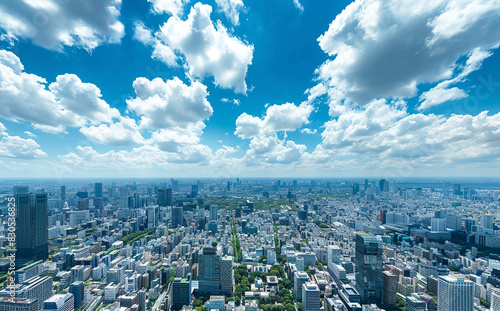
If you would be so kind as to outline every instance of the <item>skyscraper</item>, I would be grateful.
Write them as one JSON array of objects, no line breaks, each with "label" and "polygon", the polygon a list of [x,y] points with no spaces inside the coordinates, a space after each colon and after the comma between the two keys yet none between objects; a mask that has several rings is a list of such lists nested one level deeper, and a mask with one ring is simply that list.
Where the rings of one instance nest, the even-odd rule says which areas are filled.
[{"label": "skyscraper", "polygon": [[198,196],[198,185],[192,185],[191,188],[191,198],[194,198]]},{"label": "skyscraper", "polygon": [[438,305],[437,307],[438,311],[473,311],[474,302],[473,304],[474,297],[474,284],[472,281],[461,278],[457,278],[448,274],[447,276],[440,276],[438,283]]},{"label": "skyscraper", "polygon": [[210,205],[210,220],[217,221],[218,219],[218,206],[216,205]]},{"label": "skyscraper", "polygon": [[381,238],[379,237],[363,233],[357,233],[355,243],[356,254],[355,258],[356,264],[356,271],[355,276],[357,289],[361,296],[362,303],[376,303],[380,304],[382,296],[383,283],[382,274],[382,256],[383,248]]},{"label": "skyscraper", "polygon": [[173,202],[173,199],[172,188],[166,188],[162,189],[158,189],[158,197],[157,202],[158,200],[158,205],[162,207],[168,206],[172,206]]},{"label": "skyscraper", "polygon": [[199,256],[199,293],[203,295],[218,295],[220,292],[219,288],[220,280],[220,267],[221,261],[220,257],[216,253],[216,248],[212,247],[204,247],[201,254]]},{"label": "skyscraper", "polygon": [[96,198],[101,198],[102,196],[102,183],[95,183],[95,188],[94,193]]},{"label": "skyscraper", "polygon": [[226,256],[221,259],[220,268],[220,294],[222,294],[228,296],[232,296],[233,292],[233,257],[231,256]]},{"label": "skyscraper", "polygon": [[17,250],[16,255],[16,266],[21,267],[25,264],[30,261],[44,260],[48,258],[48,234],[47,193],[37,194],[26,193],[17,195],[16,201],[18,208],[16,235]]},{"label": "skyscraper", "polygon": [[319,311],[321,307],[320,292],[319,288],[315,282],[307,282],[302,285],[302,295],[303,311]]},{"label": "skyscraper", "polygon": [[294,274],[294,297],[296,302],[302,302],[302,295],[303,291],[302,289],[302,285],[310,281],[308,274],[305,272],[300,271],[296,271]]},{"label": "skyscraper", "polygon": [[171,297],[170,296],[171,306],[171,310],[176,311],[181,310],[183,306],[189,306],[191,303],[191,294],[190,281],[183,279],[179,278],[175,278],[172,284]]},{"label": "skyscraper", "polygon": [[76,281],[69,286],[69,291],[74,297],[74,307],[76,311],[82,305],[84,298],[84,283],[81,281]]},{"label": "skyscraper", "polygon": [[172,224],[172,228],[175,228],[183,225],[183,208],[182,206],[172,207],[172,216],[171,220]]},{"label": "skyscraper", "polygon": [[66,186],[61,186],[60,193],[60,197],[62,202],[65,202],[66,200]]},{"label": "skyscraper", "polygon": [[119,207],[122,209],[128,208],[128,197],[129,193],[128,191],[128,187],[120,187],[119,190]]},{"label": "skyscraper", "polygon": [[13,191],[14,197],[15,197],[19,194],[24,194],[29,193],[29,186],[14,186]]}]

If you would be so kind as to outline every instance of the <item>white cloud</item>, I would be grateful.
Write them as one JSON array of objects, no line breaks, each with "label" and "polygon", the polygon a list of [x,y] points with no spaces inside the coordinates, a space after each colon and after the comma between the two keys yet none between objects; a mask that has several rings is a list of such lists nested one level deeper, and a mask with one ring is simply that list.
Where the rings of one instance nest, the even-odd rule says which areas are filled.
[{"label": "white cloud", "polygon": [[205,86],[198,82],[192,82],[191,86],[186,85],[176,77],[174,79],[165,81],[157,77],[151,81],[145,78],[138,78],[134,81],[133,86],[137,97],[127,100],[128,108],[139,116],[141,116],[140,127],[150,129],[161,129],[186,128],[190,125],[209,118],[212,114],[213,110],[207,99],[208,93]]},{"label": "white cloud", "polygon": [[114,146],[141,144],[145,141],[140,132],[139,128],[133,119],[125,117],[120,117],[118,122],[113,123],[109,125],[105,124],[101,124],[98,126],[82,127],[79,131],[83,134],[91,141],[96,143]]},{"label": "white cloud", "polygon": [[33,133],[29,131],[25,131],[24,133],[28,136],[32,138],[36,138],[38,136]]},{"label": "white cloud", "polygon": [[300,161],[304,155],[307,148],[305,145],[297,144],[292,141],[280,140],[275,136],[268,136],[266,137],[256,137],[251,140],[249,148],[242,160],[247,165],[259,165],[266,163],[288,164]]},{"label": "white cloud", "polygon": [[315,129],[312,130],[308,128],[305,128],[301,130],[301,133],[313,135],[317,133],[317,130]]},{"label": "white cloud", "polygon": [[186,4],[189,3],[189,0],[148,0],[153,6],[154,12],[159,13],[167,13],[171,15],[176,15],[174,16],[182,15],[183,9]]},{"label": "white cloud", "polygon": [[229,20],[230,20],[233,25],[238,25],[239,23],[239,11],[241,11],[244,7],[243,1],[241,0],[216,0],[216,2],[219,7],[224,13]]},{"label": "white cloud", "polygon": [[[455,78],[460,68],[459,60],[461,56],[470,55],[475,50],[485,52],[497,48],[500,43],[500,2],[487,0],[463,1],[430,0],[417,2],[394,0],[387,1],[377,0],[356,0],[337,16],[328,29],[318,40],[321,48],[333,58],[325,62],[317,71],[320,79],[329,89],[329,95],[334,106],[341,102],[353,103],[363,105],[376,98],[403,98],[416,96],[419,83],[432,83]],[[474,63],[480,66],[480,61]]]},{"label": "white cloud", "polygon": [[388,167],[408,166],[416,168],[429,167],[440,167],[446,165],[457,165],[462,162],[470,163],[500,161],[500,129],[500,114],[489,116],[487,110],[476,116],[466,115],[453,115],[448,117],[431,114],[407,114],[404,108],[380,101],[375,101],[362,108],[352,109],[340,116],[337,120],[328,121],[322,134],[323,142],[312,154],[310,158],[319,163],[326,163],[331,160],[356,161],[360,166],[373,161]]},{"label": "white cloud", "polygon": [[24,139],[17,136],[4,136],[0,141],[0,156],[7,157],[25,159],[43,158],[48,155],[40,149],[40,145],[32,139]]},{"label": "white cloud", "polygon": [[0,136],[4,136],[9,134],[6,133],[6,128],[1,122],[0,125]]},{"label": "white cloud", "polygon": [[156,41],[154,57],[165,62],[169,65],[173,64],[172,50],[184,56],[189,77],[202,79],[207,76],[213,76],[215,84],[223,88],[233,89],[239,93],[246,93],[247,87],[245,80],[248,67],[252,62],[253,52],[253,46],[248,44],[229,34],[226,28],[219,22],[215,27],[210,18],[212,7],[198,3],[190,10],[187,20],[181,20],[177,15],[171,16],[155,35]]},{"label": "white cloud", "polygon": [[266,111],[266,115],[262,118],[251,116],[245,113],[239,116],[236,121],[236,128],[235,135],[237,135],[241,138],[246,139],[262,135],[267,135],[282,131],[294,131],[304,125],[309,123],[308,119],[314,107],[306,103],[297,106],[291,103],[286,103],[282,105],[273,105],[268,107]]},{"label": "white cloud", "polygon": [[420,110],[424,110],[434,106],[436,106],[448,101],[461,99],[469,96],[463,90],[456,87],[450,88],[448,89],[439,87],[435,87],[430,90],[422,94],[419,98],[422,102],[418,108]]},{"label": "white cloud", "polygon": [[302,5],[299,0],[293,0],[293,2],[294,6],[302,12],[304,11],[304,9]]},{"label": "white cloud", "polygon": [[17,1],[0,1],[0,27],[4,32],[0,39],[11,41],[23,39],[29,39],[35,44],[48,49],[62,51],[65,45],[79,47],[91,51],[101,44],[108,43],[119,43],[124,34],[124,26],[119,20],[121,5],[121,0],[97,0],[93,1],[81,0],[64,1],[50,0],[40,1],[21,0]]},{"label": "white cloud", "polygon": [[102,100],[100,90],[95,85],[88,83],[83,83],[76,75],[70,74],[61,75],[56,78],[56,82],[52,83],[47,87],[47,81],[43,78],[23,71],[24,67],[17,56],[8,51],[0,50],[0,117],[15,120],[23,120],[32,123],[33,127],[48,132],[64,132],[66,126],[82,126],[88,123],[110,122],[113,117],[119,116],[118,110],[109,107],[107,103]]},{"label": "white cloud", "polygon": [[161,150],[169,152],[181,152],[183,146],[190,145],[197,145],[199,141],[205,127],[204,123],[200,121],[196,123],[191,124],[186,128],[164,129],[155,132],[152,136],[152,140]]},{"label": "white cloud", "polygon": [[154,39],[153,34],[152,36],[151,30],[147,29],[142,21],[136,21],[134,24],[134,32],[133,39],[134,39],[141,42],[146,45],[150,45],[153,43]]}]

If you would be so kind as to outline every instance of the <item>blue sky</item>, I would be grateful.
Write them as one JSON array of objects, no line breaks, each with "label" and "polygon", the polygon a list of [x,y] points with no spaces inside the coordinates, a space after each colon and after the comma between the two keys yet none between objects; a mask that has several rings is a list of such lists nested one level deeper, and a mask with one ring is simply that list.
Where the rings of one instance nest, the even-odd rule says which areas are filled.
[{"label": "blue sky", "polygon": [[0,4],[0,177],[248,177],[437,176],[498,176],[500,155],[500,57],[497,50],[500,43],[500,4],[495,1],[398,1],[364,0],[355,1],[299,0],[260,1],[256,0],[227,0],[205,1],[173,0],[125,1],[113,0],[25,0]]}]

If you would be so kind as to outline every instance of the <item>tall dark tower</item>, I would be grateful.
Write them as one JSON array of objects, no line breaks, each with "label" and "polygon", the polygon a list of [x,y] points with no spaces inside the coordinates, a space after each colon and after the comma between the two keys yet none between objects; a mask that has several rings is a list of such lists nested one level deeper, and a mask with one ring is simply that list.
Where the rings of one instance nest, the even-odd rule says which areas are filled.
[{"label": "tall dark tower", "polygon": [[102,196],[102,183],[95,183],[95,189],[94,194],[95,192],[95,198],[101,198]]},{"label": "tall dark tower", "polygon": [[27,193],[25,194],[18,194],[16,198],[17,212],[16,241],[17,248],[16,255],[16,267],[21,267],[31,261],[44,260],[48,258],[48,233],[47,194],[43,193]]},{"label": "tall dark tower", "polygon": [[158,189],[158,205],[163,207],[166,206],[171,206],[173,205],[173,201],[172,188],[167,188],[165,189]]}]

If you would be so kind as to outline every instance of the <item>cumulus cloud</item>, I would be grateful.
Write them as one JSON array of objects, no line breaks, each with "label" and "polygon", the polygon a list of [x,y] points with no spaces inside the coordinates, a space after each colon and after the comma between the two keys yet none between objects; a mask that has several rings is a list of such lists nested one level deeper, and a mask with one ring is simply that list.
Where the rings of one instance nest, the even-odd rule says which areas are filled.
[{"label": "cumulus cloud", "polygon": [[66,126],[82,126],[88,123],[110,122],[113,117],[119,116],[118,110],[111,108],[106,102],[102,100],[100,90],[95,85],[88,83],[83,83],[76,75],[68,74],[58,76],[55,82],[47,86],[47,81],[42,77],[24,72],[24,67],[16,55],[8,51],[0,50],[0,116],[6,118],[14,120],[23,120],[32,123],[33,127],[49,132],[64,132]]},{"label": "cumulus cloud", "polygon": [[228,33],[227,29],[219,22],[214,25],[210,18],[212,7],[198,3],[193,6],[186,20],[174,15],[165,23],[155,35],[153,57],[162,61],[171,66],[175,65],[177,58],[174,52],[184,57],[186,68],[190,77],[201,79],[208,76],[213,76],[215,85],[224,88],[232,89],[239,93],[246,93],[247,89],[245,79],[248,67],[252,63],[253,53],[253,46],[246,43]]},{"label": "cumulus cloud", "polygon": [[151,80],[142,77],[137,79],[132,83],[137,97],[127,100],[128,109],[134,112],[141,117],[140,126],[147,129],[185,128],[192,124],[209,118],[212,114],[213,110],[207,99],[208,94],[206,86],[198,82],[192,82],[191,86],[184,84],[181,80],[176,77],[174,79],[165,81],[159,78]]},{"label": "cumulus cloud", "polygon": [[408,114],[403,107],[381,100],[370,103],[362,108],[351,109],[334,120],[328,121],[322,134],[323,142],[312,154],[312,158],[322,162],[334,159],[356,160],[360,163],[377,160],[386,164],[393,160],[400,165],[411,163],[416,166],[438,166],[452,163],[481,161],[485,159],[494,160],[500,160],[500,129],[500,114],[490,115],[485,111],[475,116],[469,115],[454,115],[447,117],[440,115]]},{"label": "cumulus cloud", "polygon": [[142,21],[136,21],[134,24],[134,32],[133,39],[137,40],[146,45],[149,45],[153,43],[154,39],[154,38],[151,31],[147,28],[146,27]]},{"label": "cumulus cloud", "polygon": [[61,1],[54,0],[38,1],[18,0],[20,1],[1,1],[0,6],[0,28],[4,31],[0,39],[10,41],[28,39],[35,44],[51,50],[62,51],[65,46],[83,48],[89,51],[104,43],[119,43],[124,34],[124,26],[119,20],[121,5],[121,0],[83,0]]},{"label": "cumulus cloud", "polygon": [[301,160],[307,148],[305,145],[297,144],[292,141],[280,140],[275,136],[268,136],[266,137],[255,137],[250,141],[249,149],[242,160],[247,165],[260,165],[264,163],[279,164],[289,164]]},{"label": "cumulus cloud", "polygon": [[40,149],[40,145],[32,139],[24,139],[17,136],[4,136],[0,141],[0,156],[13,158],[28,159],[43,158],[47,156],[45,152]]},{"label": "cumulus cloud", "polygon": [[79,131],[83,134],[91,141],[96,143],[114,146],[141,144],[145,141],[140,132],[140,130],[136,123],[133,119],[126,117],[120,117],[118,122],[115,122],[108,125],[106,124],[101,124],[98,126],[82,127]]},{"label": "cumulus cloud", "polygon": [[262,135],[267,135],[282,131],[294,131],[304,125],[309,123],[308,118],[313,110],[313,106],[306,103],[297,106],[291,103],[287,103],[280,105],[273,105],[268,107],[266,111],[266,115],[262,118],[252,116],[244,113],[239,116],[236,121],[236,129],[235,134],[241,138],[246,139]]},{"label": "cumulus cloud", "polygon": [[241,0],[216,0],[216,2],[218,6],[224,13],[226,17],[230,20],[233,25],[238,25],[239,23],[239,13],[244,7],[243,1]]},{"label": "cumulus cloud", "polygon": [[182,15],[183,9],[186,4],[189,3],[189,0],[148,0],[153,6],[153,11],[157,13],[168,13],[168,14],[177,16],[178,15]]},{"label": "cumulus cloud", "polygon": [[[479,0],[465,2],[457,0],[447,1],[443,0],[409,1],[356,0],[344,9],[330,25],[329,29],[318,39],[321,48],[332,57],[316,70],[320,79],[328,88],[328,92],[334,106],[341,102],[364,105],[376,98],[406,98],[416,96],[419,83],[433,83],[455,78],[461,66],[459,57],[466,56],[470,62],[480,65],[473,57],[478,56],[473,51],[482,51],[482,55],[487,57],[489,51],[498,47],[500,43],[500,5],[499,1]],[[457,98],[458,90],[446,91],[450,99]],[[424,107],[432,106],[427,102]]]}]

